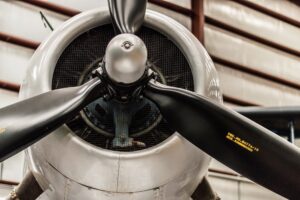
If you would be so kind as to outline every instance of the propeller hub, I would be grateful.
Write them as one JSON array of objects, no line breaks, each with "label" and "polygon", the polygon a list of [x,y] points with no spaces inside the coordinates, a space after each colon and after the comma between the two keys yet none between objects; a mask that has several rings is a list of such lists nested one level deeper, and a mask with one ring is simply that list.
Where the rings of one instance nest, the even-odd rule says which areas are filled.
[{"label": "propeller hub", "polygon": [[106,50],[105,59],[105,67],[107,74],[109,78],[118,83],[129,84],[133,83],[139,80],[144,74],[146,70],[147,52],[146,47],[144,43],[140,38],[135,35],[131,34],[120,34],[113,38],[108,45]]}]

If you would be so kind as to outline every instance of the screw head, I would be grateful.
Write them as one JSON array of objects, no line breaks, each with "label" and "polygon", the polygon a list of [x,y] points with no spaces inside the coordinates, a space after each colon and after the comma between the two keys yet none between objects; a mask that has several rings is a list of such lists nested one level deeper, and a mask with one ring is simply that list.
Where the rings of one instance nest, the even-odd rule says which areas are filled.
[{"label": "screw head", "polygon": [[126,41],[122,44],[122,48],[123,47],[126,49],[130,49],[133,45],[130,41]]}]

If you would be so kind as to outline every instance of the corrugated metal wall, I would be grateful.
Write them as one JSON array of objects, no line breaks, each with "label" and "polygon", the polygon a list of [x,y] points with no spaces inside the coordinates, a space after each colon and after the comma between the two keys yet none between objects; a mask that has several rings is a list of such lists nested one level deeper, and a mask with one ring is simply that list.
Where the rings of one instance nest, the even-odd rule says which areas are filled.
[{"label": "corrugated metal wall", "polygon": [[[300,105],[300,53],[299,49],[300,35],[300,8],[296,5],[289,1],[281,0],[239,0],[235,1],[221,0],[205,0],[204,9],[205,13],[204,44],[214,61],[220,77],[221,86],[224,94],[225,103],[232,107],[239,106],[254,105],[269,106]],[[233,176],[223,176],[223,179],[213,177],[212,175],[211,179],[214,186],[225,199],[282,199],[280,196],[273,195],[260,187],[253,185],[243,178],[236,182],[230,179]],[[210,166],[214,169],[221,169],[227,172],[231,172],[216,161]]]},{"label": "corrugated metal wall", "polygon": [[[299,105],[300,101],[300,75],[299,70],[300,28],[293,25],[277,19],[271,16],[255,10],[244,5],[233,1],[215,0],[207,0],[205,3],[205,15],[208,19],[205,28],[205,44],[210,54],[215,60],[220,74],[224,95],[236,100],[247,102],[250,104],[279,106],[284,105]],[[285,4],[287,8],[293,4],[287,1],[277,1],[276,0],[262,5],[272,5],[280,2],[281,9],[285,11]],[[293,7],[295,12],[300,10],[298,7]],[[226,24],[222,26],[219,24]]]},{"label": "corrugated metal wall", "polygon": [[[204,43],[209,53],[212,57],[220,74],[221,86],[224,93],[225,104],[232,107],[250,105],[271,105],[275,106],[288,105],[300,105],[300,75],[299,71],[300,51],[300,7],[286,0],[238,0],[234,1],[224,0],[204,0],[205,23],[204,28]],[[78,11],[82,11],[101,6],[106,6],[106,0],[91,0],[87,1],[77,0],[65,0],[31,1],[31,3],[13,0],[0,0],[0,86],[0,107],[4,106],[17,101],[17,90],[25,74],[28,61],[34,52],[36,46],[46,38],[51,32],[49,28],[45,28],[39,12],[42,11],[54,27],[58,26]],[[214,160],[211,166],[209,177],[214,187],[223,199],[231,200],[236,199],[242,200],[259,199],[283,199],[256,185]],[[149,8],[160,11],[176,19],[186,27],[192,31],[194,16],[192,6],[199,0],[170,0],[166,1],[150,0]],[[25,157],[22,153],[0,164],[0,174],[2,179],[14,181],[19,181],[22,177],[24,165],[22,161]],[[51,3],[69,9],[64,13],[58,13],[56,7],[45,9],[40,3],[38,7],[37,2]],[[20,45],[14,44],[14,38],[8,39],[11,35],[16,36]]]}]

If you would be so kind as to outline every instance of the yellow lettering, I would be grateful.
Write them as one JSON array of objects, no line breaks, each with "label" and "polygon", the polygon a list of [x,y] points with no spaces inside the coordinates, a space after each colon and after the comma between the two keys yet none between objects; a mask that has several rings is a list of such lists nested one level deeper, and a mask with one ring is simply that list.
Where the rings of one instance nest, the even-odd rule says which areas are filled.
[{"label": "yellow lettering", "polygon": [[255,151],[258,152],[259,150],[260,149],[254,146],[248,142],[244,140],[239,137],[238,137],[233,134],[229,132],[228,132],[226,136],[227,139],[233,142],[241,147],[242,147],[247,150],[251,152]]}]

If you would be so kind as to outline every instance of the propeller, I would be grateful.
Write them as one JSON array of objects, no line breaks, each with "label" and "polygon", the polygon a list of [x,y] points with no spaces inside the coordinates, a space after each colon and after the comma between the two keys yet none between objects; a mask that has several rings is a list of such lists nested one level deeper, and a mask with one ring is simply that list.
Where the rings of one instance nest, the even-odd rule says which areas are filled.
[{"label": "propeller", "polygon": [[295,119],[300,118],[300,107],[298,106],[286,106],[284,107],[244,107],[236,109],[237,112],[249,118],[257,118],[280,119],[284,118],[291,119]]},{"label": "propeller", "polygon": [[99,98],[104,92],[101,82],[98,78],[94,78],[85,84],[77,87],[66,88],[50,91],[34,97],[25,100],[1,109],[0,110],[0,162],[24,149],[51,132],[63,124],[72,117],[86,105],[97,98]]},{"label": "propeller", "polygon": [[[85,106],[94,100],[104,95],[105,88],[98,77],[81,86],[56,90],[45,93],[17,103],[7,107],[0,109],[0,162],[4,160],[29,146],[60,126],[73,116]],[[108,0],[109,7],[115,30],[120,33],[135,33],[143,23],[147,4],[147,0],[131,1],[133,0]],[[126,49],[130,48],[130,43],[125,45]],[[146,50],[143,50],[143,54],[146,54]]]},{"label": "propeller", "polygon": [[[170,125],[189,141],[216,159],[250,179],[267,188],[290,199],[298,199],[300,192],[300,180],[298,176],[300,169],[300,153],[299,149],[270,131],[234,111],[227,109],[223,105],[215,103],[208,99],[186,90],[165,86],[152,80],[148,82],[149,78],[148,73],[140,73],[148,70],[145,65],[147,52],[142,41],[133,35],[142,25],[145,14],[147,0],[108,0],[111,16],[115,31],[122,34],[118,36],[108,45],[105,68],[100,70],[99,74],[101,80],[95,78],[81,86],[56,90],[45,93],[4,108],[0,110],[0,162],[27,147],[60,126],[73,116],[86,105],[98,98],[107,94],[107,83],[112,84],[110,90],[119,93],[118,89],[130,88],[130,90],[139,92],[142,87],[144,96],[154,102]],[[107,73],[105,78],[101,79],[102,74]],[[140,90],[132,90],[136,86]],[[136,74],[132,80],[131,74]],[[124,97],[121,91],[121,100]],[[117,57],[120,62],[115,62]],[[126,68],[121,66],[126,64]]]},{"label": "propeller", "polygon": [[[85,106],[91,102],[107,93],[106,91],[107,87],[103,87],[99,78],[94,78],[94,79],[81,86],[61,89],[52,91],[39,95],[4,108],[0,109],[0,162],[24,149],[48,134],[63,124],[72,117]],[[135,33],[143,23],[146,9],[147,0],[131,1],[133,0],[108,0],[111,15],[115,30],[120,33]],[[143,42],[141,45],[137,45],[143,54],[147,53],[145,48],[143,48]],[[124,48],[129,49],[131,44],[130,42],[129,44],[125,44]],[[144,59],[135,64],[137,67],[140,62],[144,62]],[[136,44],[133,37],[132,42]],[[138,73],[139,68],[134,71]]]},{"label": "propeller", "polygon": [[[105,66],[105,70],[110,80],[124,86],[138,81],[146,72],[147,49],[143,41],[134,34],[138,31],[143,24],[147,5],[147,0],[140,0],[136,1],[132,0],[108,0],[108,4],[114,30],[116,37],[110,41],[107,47],[104,60]],[[115,136],[113,140],[113,147],[127,147],[137,143],[130,142],[135,140],[128,135],[131,120],[133,109],[128,109],[132,112],[127,112],[123,109],[121,115],[124,117],[114,119],[115,131]],[[116,99],[127,101],[124,105],[128,108],[135,104],[136,109],[140,107],[140,103],[136,101],[130,103],[127,100],[129,96],[136,96],[131,94],[125,86],[125,95],[119,95],[120,98],[116,97]],[[116,93],[121,92],[124,88],[111,84],[116,86]],[[115,104],[115,109],[123,106],[120,104]],[[124,127],[124,118],[127,124]],[[118,127],[123,127],[121,132]]]},{"label": "propeller", "polygon": [[181,89],[170,87],[151,81],[143,92],[145,96],[157,104],[162,114],[171,126],[192,143],[216,159],[250,179],[263,186],[290,199],[297,199],[300,194],[300,181],[299,177],[300,169],[300,152],[298,148],[270,131],[234,111],[226,108],[222,105],[213,102],[207,98],[198,95],[192,92]]},{"label": "propeller", "polygon": [[146,10],[147,0],[140,0],[136,1],[130,0],[108,0],[108,2],[110,13],[114,27],[116,33],[132,33],[132,34],[136,33],[143,23]]}]

